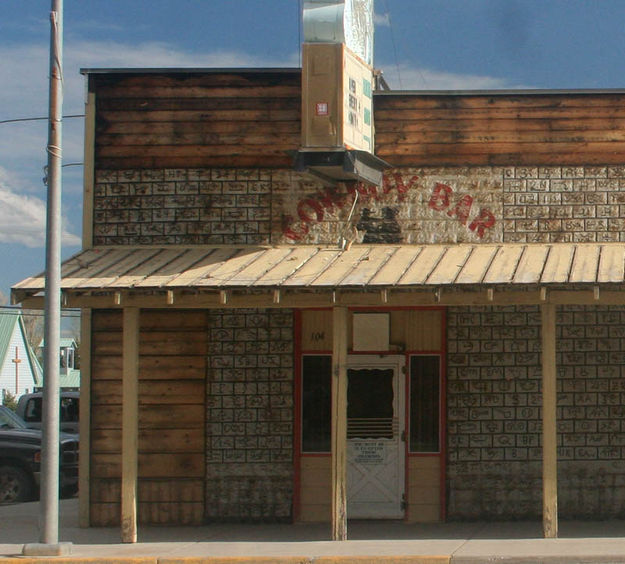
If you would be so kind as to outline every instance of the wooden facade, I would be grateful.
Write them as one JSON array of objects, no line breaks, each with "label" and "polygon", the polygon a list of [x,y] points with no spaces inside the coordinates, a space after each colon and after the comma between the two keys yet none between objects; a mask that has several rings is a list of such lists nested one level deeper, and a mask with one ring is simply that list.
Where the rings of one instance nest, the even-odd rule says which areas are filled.
[{"label": "wooden facade", "polygon": [[[196,524],[202,522],[204,507],[204,483],[206,354],[207,346],[206,315],[202,312],[167,312],[146,310],[140,315],[138,405],[138,522]],[[97,310],[93,312],[92,331],[90,466],[91,524],[95,526],[119,525],[120,514],[122,439],[122,312]]]},{"label": "wooden facade", "polygon": [[625,159],[625,136],[622,132],[625,121],[624,96],[622,92],[556,92],[550,93],[526,91],[514,93],[502,92],[483,93],[378,93],[375,98],[376,154],[397,166],[479,166],[488,165],[511,166],[557,166],[587,164],[622,164]]},{"label": "wooden facade", "polygon": [[95,165],[100,169],[173,168],[206,167],[289,167],[292,159],[287,152],[298,150],[300,139],[301,76],[299,71],[279,69],[272,72],[242,71],[235,76],[230,73],[190,71],[178,76],[166,78],[160,73],[149,74],[137,73],[90,75],[91,87],[97,89],[96,114]]},{"label": "wooden facade", "polygon": [[[564,457],[583,482],[593,461],[617,472],[624,460],[615,394],[625,388],[620,371],[625,279],[625,230],[621,210],[625,197],[625,138],[618,129],[625,121],[625,94],[617,92],[374,93],[376,155],[394,165],[380,186],[328,185],[291,169],[301,141],[301,78],[299,70],[87,70],[89,93],[87,109],[84,252],[64,264],[63,303],[84,309],[83,343],[91,343],[82,388],[90,396],[81,409],[81,524],[122,526],[124,541],[136,541],[136,523],[197,524],[212,520],[332,521],[333,539],[346,538],[346,374],[355,356],[396,357],[405,383],[411,356],[431,355],[441,359],[440,451],[404,451],[402,518],[414,523],[443,520],[451,508],[452,518],[496,518],[496,489],[519,487],[506,500],[513,519],[543,514],[546,536],[557,536],[558,465]],[[302,365],[305,355],[332,356],[332,447],[312,454],[301,449]],[[388,313],[388,339],[379,350],[354,350],[353,313]],[[16,286],[13,297],[35,306],[44,283],[37,276]],[[556,418],[559,393],[571,407],[559,439]],[[614,484],[609,517],[624,509],[625,494]],[[540,464],[544,471],[537,485],[526,476]],[[571,391],[555,391],[564,374]],[[542,490],[544,498],[537,510],[534,497]],[[592,415],[579,407],[594,402]],[[572,499],[580,486],[567,484]],[[589,358],[566,353],[588,350]],[[596,328],[598,317],[611,320]]]}]

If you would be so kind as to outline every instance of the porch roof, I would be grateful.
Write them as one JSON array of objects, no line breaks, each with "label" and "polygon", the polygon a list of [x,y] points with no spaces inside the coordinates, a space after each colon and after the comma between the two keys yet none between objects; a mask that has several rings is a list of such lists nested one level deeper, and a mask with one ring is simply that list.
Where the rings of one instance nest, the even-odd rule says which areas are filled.
[{"label": "porch roof", "polygon": [[[209,294],[220,296],[216,304],[227,305],[229,294],[257,295],[273,291],[272,303],[280,303],[280,295],[369,292],[385,293],[384,303],[388,303],[388,293],[427,292],[425,303],[446,303],[441,298],[442,291],[457,295],[469,291],[473,298],[465,303],[476,303],[476,292],[487,292],[484,303],[494,302],[494,293],[509,290],[540,290],[540,297],[521,297],[513,303],[545,302],[547,289],[592,293],[591,303],[605,302],[599,290],[614,290],[616,285],[625,283],[625,243],[575,243],[529,244],[498,243],[494,244],[370,245],[356,244],[344,249],[327,246],[298,245],[265,247],[233,246],[100,247],[84,250],[63,263],[61,288],[66,300],[89,296],[108,294],[133,296],[133,300],[161,293],[168,296],[168,305],[173,305],[174,295]],[[13,301],[24,301],[43,292],[45,284],[44,274],[40,274],[16,284],[12,289]]]}]

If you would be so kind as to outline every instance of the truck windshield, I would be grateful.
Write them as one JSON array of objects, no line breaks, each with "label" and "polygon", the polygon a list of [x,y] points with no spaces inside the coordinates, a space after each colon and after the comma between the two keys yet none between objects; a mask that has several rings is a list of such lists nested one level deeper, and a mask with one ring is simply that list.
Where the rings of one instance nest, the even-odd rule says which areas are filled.
[{"label": "truck windshield", "polygon": [[9,409],[3,406],[0,406],[0,429],[4,428],[5,429],[23,429],[27,428],[24,422],[15,414]]}]

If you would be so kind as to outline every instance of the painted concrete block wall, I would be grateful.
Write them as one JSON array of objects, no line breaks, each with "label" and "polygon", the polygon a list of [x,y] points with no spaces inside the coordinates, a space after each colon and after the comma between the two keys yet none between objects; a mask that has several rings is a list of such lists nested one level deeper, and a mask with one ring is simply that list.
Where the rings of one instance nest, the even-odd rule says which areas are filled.
[{"label": "painted concrete block wall", "polygon": [[[499,308],[451,308],[448,313],[448,515],[450,519],[483,518],[538,518],[541,514],[541,416],[540,311],[534,306]],[[625,516],[625,419],[625,308],[558,307],[557,323],[558,467],[559,512],[562,518],[604,518]]]},{"label": "painted concrete block wall", "polygon": [[360,186],[325,187],[310,177],[286,169],[166,169],[97,171],[94,201],[94,241],[96,245],[125,244],[335,244],[343,237],[358,243],[388,243],[525,242],[529,243],[622,241],[625,237],[625,167],[432,167],[396,169],[386,172],[382,186],[377,189]]},{"label": "painted concrete block wall", "polygon": [[293,490],[294,358],[293,313],[287,310],[214,310],[209,312],[209,346],[207,396],[207,419],[206,516],[208,520],[257,521],[282,521],[291,519]]}]

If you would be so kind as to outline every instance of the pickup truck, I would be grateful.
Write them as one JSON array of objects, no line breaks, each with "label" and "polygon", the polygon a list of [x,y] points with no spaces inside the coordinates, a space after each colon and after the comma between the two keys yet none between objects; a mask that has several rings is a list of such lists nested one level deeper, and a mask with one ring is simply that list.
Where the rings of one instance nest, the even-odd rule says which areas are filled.
[{"label": "pickup truck", "polygon": [[[0,504],[28,501],[38,498],[40,479],[41,446],[42,440],[41,431],[27,428],[25,423],[18,416],[5,406],[0,406]],[[78,491],[78,467],[79,445],[77,436],[60,433],[60,462],[59,475],[60,495],[70,497]]]},{"label": "pickup truck", "polygon": [[[74,391],[60,391],[60,430],[67,433],[79,434],[79,406],[80,392]],[[24,394],[19,398],[16,410],[17,415],[25,422],[28,428],[41,429],[43,397],[43,392],[32,392],[34,393]]]}]

